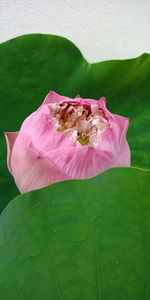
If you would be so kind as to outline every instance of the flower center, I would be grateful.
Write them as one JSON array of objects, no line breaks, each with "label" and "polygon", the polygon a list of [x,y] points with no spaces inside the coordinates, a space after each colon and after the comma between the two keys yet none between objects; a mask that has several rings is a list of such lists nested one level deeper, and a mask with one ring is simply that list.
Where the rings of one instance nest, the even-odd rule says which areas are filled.
[{"label": "flower center", "polygon": [[69,136],[72,139],[76,141],[82,145],[88,145],[99,146],[100,142],[103,132],[104,133],[105,129],[109,127],[109,124],[103,112],[100,108],[98,104],[93,104],[89,105],[85,104],[80,104],[76,102],[61,102],[49,104],[50,112],[52,116],[56,121],[55,125],[55,129],[60,132],[62,132]]}]

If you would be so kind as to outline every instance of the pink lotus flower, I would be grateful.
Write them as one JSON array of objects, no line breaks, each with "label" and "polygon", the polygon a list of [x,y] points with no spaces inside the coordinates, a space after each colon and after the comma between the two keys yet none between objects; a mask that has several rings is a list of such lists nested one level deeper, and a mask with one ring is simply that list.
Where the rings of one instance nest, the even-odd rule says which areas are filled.
[{"label": "pink lotus flower", "polygon": [[23,123],[19,132],[9,132],[5,133],[8,151],[7,159],[8,163],[8,167],[21,193],[41,188],[50,184],[67,179],[83,179],[92,177],[111,167],[124,166],[130,166],[130,152],[128,144],[126,140],[126,134],[129,122],[127,118],[112,114],[108,111],[105,105],[105,98],[102,98],[98,101],[90,99],[83,99],[78,96],[73,99],[59,95],[52,91],[47,96],[42,104],[37,111],[33,112]]}]

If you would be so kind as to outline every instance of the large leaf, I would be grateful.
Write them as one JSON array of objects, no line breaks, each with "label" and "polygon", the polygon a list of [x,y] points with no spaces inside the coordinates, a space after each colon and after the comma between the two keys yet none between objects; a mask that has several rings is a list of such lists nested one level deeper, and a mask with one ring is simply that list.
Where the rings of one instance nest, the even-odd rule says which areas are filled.
[{"label": "large leaf", "polygon": [[5,300],[20,299],[31,300],[95,300],[99,299],[108,300],[150,300],[150,280],[149,276],[150,268],[150,203],[149,199],[150,191],[150,172],[133,168],[115,168],[108,170],[94,178],[87,180],[61,182],[40,190],[22,195],[11,201],[0,217],[0,299]]}]

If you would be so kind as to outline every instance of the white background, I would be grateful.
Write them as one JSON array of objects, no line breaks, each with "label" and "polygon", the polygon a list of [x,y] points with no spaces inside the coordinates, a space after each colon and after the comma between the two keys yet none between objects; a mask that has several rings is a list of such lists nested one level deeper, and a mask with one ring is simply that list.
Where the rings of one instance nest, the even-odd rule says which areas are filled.
[{"label": "white background", "polygon": [[150,52],[150,0],[0,0],[0,42],[2,42],[22,34],[33,33],[47,33],[59,35],[66,37],[75,43],[80,49],[86,59],[90,62],[94,62],[103,60],[135,57],[145,52]]}]

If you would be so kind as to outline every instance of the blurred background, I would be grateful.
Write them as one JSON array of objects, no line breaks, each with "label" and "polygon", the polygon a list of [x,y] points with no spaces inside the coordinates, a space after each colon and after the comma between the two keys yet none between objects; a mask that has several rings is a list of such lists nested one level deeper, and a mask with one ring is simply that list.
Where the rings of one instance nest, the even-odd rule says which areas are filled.
[{"label": "blurred background", "polygon": [[0,43],[17,36],[30,33],[46,33],[60,35],[69,39],[79,47],[85,58],[90,62],[94,62],[112,59],[124,59],[138,56],[145,52],[150,52],[150,0],[0,0]]}]

